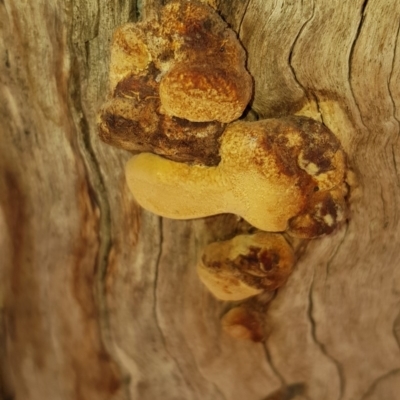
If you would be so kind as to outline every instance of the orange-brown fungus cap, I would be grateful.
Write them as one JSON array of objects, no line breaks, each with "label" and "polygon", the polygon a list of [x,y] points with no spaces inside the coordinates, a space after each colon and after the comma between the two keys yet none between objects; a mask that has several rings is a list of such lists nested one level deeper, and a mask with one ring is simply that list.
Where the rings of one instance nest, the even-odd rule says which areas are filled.
[{"label": "orange-brown fungus cap", "polygon": [[246,55],[235,34],[219,16],[216,12],[209,7],[197,2],[175,1],[167,5],[164,9],[161,19],[166,32],[172,33],[173,42],[177,49],[175,53],[177,62],[163,77],[160,87],[160,94],[163,110],[168,114],[194,121],[208,121],[215,120],[227,123],[239,118],[250,100],[252,93],[252,79],[245,67]]},{"label": "orange-brown fungus cap", "polygon": [[311,238],[332,232],[346,217],[344,197],[347,193],[343,183],[346,163],[340,143],[330,131],[320,123],[304,117],[288,117],[279,119],[270,119],[253,122],[239,121],[228,125],[221,137],[220,162],[217,166],[192,165],[171,161],[149,153],[143,153],[132,158],[126,165],[127,183],[138,203],[148,210],[165,217],[179,219],[197,218],[224,213],[231,213],[239,215],[256,228],[267,231],[280,232],[287,230],[291,235]]},{"label": "orange-brown fungus cap", "polygon": [[211,292],[218,298],[222,300],[241,300],[258,294],[266,290],[274,290],[282,285],[291,273],[295,260],[293,250],[281,234],[275,234],[262,232],[251,235],[239,235],[232,239],[227,241],[212,243],[205,248],[197,269],[200,279]]},{"label": "orange-brown fungus cap", "polygon": [[169,2],[157,17],[137,23],[128,23],[118,28],[114,34],[111,49],[109,98],[100,111],[99,120],[100,138],[107,143],[132,151],[146,151],[156,153],[177,161],[185,161],[208,165],[216,165],[219,161],[219,139],[226,123],[240,117],[249,101],[252,93],[252,80],[245,68],[246,55],[235,34],[212,8],[197,1],[183,1]]},{"label": "orange-brown fungus cap", "polygon": [[251,81],[247,78],[247,72],[245,77],[226,67],[224,68],[208,65],[198,65],[192,66],[188,64],[180,64],[171,70],[163,79],[160,86],[160,95],[163,108],[168,114],[173,115],[193,121],[208,121],[217,120],[223,122],[230,122],[239,118],[250,99],[251,91]]},{"label": "orange-brown fungus cap", "polygon": [[224,315],[221,322],[223,330],[230,336],[236,339],[245,340],[250,340],[256,342],[262,341],[263,337],[263,332],[261,323],[256,313],[250,310],[244,306],[239,306],[231,309]]}]

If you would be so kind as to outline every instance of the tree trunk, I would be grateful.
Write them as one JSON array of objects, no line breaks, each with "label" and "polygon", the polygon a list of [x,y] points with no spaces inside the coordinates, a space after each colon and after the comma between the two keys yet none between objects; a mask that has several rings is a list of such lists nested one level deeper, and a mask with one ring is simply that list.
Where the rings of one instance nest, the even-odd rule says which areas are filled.
[{"label": "tree trunk", "polygon": [[197,279],[195,264],[205,244],[235,230],[236,218],[229,215],[191,221],[177,221],[160,218],[137,207],[124,182],[124,165],[130,154],[99,142],[96,131],[96,111],[106,95],[110,37],[115,26],[157,10],[157,1],[129,1],[43,1],[1,0],[0,5],[0,172],[0,399],[66,399],[186,399],[260,400],[264,399],[363,400],[400,399],[400,55],[400,2],[396,0],[301,0],[218,0],[218,10],[239,36],[248,53],[248,68],[256,83],[252,109],[261,118],[297,113],[319,119],[339,137],[348,156],[351,171],[350,220],[332,235],[310,242],[286,285],[277,291],[265,314],[266,338],[260,343],[236,341],[223,333],[219,319],[231,305],[214,299]]}]

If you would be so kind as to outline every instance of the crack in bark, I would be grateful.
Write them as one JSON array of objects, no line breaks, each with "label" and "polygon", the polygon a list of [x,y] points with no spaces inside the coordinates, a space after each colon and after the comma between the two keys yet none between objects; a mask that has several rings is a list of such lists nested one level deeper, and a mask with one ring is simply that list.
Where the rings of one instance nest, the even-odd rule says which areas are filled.
[{"label": "crack in bark", "polygon": [[247,0],[247,2],[244,9],[243,14],[239,23],[238,30],[238,37],[240,38],[241,36],[241,32],[244,19],[247,13],[248,8],[251,0]]},{"label": "crack in bark", "polygon": [[393,334],[395,338],[399,348],[400,350],[400,312],[399,312],[393,324]]},{"label": "crack in bark", "polygon": [[92,200],[99,210],[99,225],[98,236],[99,246],[96,260],[95,261],[95,283],[94,287],[95,307],[99,315],[98,321],[100,338],[105,350],[115,364],[122,379],[121,381],[124,393],[126,398],[130,398],[130,393],[129,384],[126,384],[124,379],[125,373],[124,368],[112,350],[112,341],[111,327],[106,292],[106,278],[108,267],[110,254],[112,247],[111,222],[111,206],[108,197],[107,189],[102,174],[100,164],[96,156],[91,140],[91,134],[90,124],[82,103],[82,96],[81,89],[82,85],[78,57],[76,48],[71,45],[70,52],[72,60],[69,87],[70,99],[73,110],[77,120],[77,140],[79,149],[82,155],[83,163],[85,167],[88,180],[89,195]]},{"label": "crack in bark", "polygon": [[[83,153],[88,175],[92,193],[96,204],[99,209],[99,248],[97,256],[95,272],[96,276],[95,282],[95,295],[96,301],[95,306],[99,314],[99,330],[101,341],[107,352],[111,356],[117,367],[121,376],[124,377],[124,369],[112,350],[112,338],[109,311],[107,303],[106,290],[106,277],[108,268],[109,256],[112,248],[111,229],[111,208],[107,196],[107,192],[100,169],[100,166],[94,152],[89,138],[90,134],[89,125],[82,109],[82,121],[85,128],[78,137],[81,136],[78,140],[82,144],[80,146]],[[130,398],[130,390],[126,380],[122,379],[122,381],[126,398]]]},{"label": "crack in bark", "polygon": [[[72,105],[79,120],[79,126],[77,133],[78,146],[81,152],[85,167],[88,180],[89,193],[90,197],[98,208],[100,212],[99,223],[99,248],[96,263],[96,292],[98,304],[98,309],[100,316],[101,334],[106,343],[111,343],[111,338],[105,292],[105,278],[107,271],[109,255],[112,246],[111,241],[111,208],[108,199],[106,187],[103,179],[99,163],[97,159],[90,140],[90,126],[83,107],[80,89],[81,84],[79,72],[72,71],[71,76],[70,89],[71,99]],[[73,91],[72,86],[75,86],[76,93],[72,93]],[[76,58],[76,53],[71,55]]]},{"label": "crack in bark", "polygon": [[101,10],[100,4],[100,0],[97,0],[97,10],[95,26],[94,31],[94,37],[89,39],[90,40],[94,39],[94,38],[98,37],[100,28],[100,8]]},{"label": "crack in bark", "polygon": [[292,73],[293,77],[294,80],[302,91],[307,95],[307,92],[305,88],[298,78],[295,71],[292,61],[293,56],[294,52],[294,49],[299,39],[307,24],[314,18],[315,10],[315,4],[313,1],[312,8],[312,12],[310,17],[305,21],[304,22],[300,28],[290,48],[289,52],[288,61],[288,65]]},{"label": "crack in bark", "polygon": [[400,177],[399,172],[397,166],[396,154],[395,153],[395,152],[393,144],[391,147],[392,151],[392,158],[395,171],[397,179],[397,186],[400,186]]},{"label": "crack in bark", "polygon": [[286,381],[282,374],[279,371],[273,362],[271,354],[268,348],[267,342],[266,339],[263,343],[264,353],[265,351],[266,360],[270,366],[272,371],[281,383],[281,386],[284,387],[287,385]]},{"label": "crack in bark", "polygon": [[399,45],[400,28],[400,24],[399,24],[396,35],[396,41],[394,49],[393,54],[391,69],[390,74],[389,72],[388,86],[388,90],[390,98],[393,108],[393,116],[395,120],[396,120],[399,127],[398,132],[399,135],[400,133],[400,121],[396,116],[396,105],[390,88],[392,79],[393,77],[393,73],[395,66],[395,61],[397,57],[397,49]]},{"label": "crack in bark", "polygon": [[317,109],[321,119],[321,122],[325,125],[323,114],[323,113],[320,107],[319,100],[316,94],[314,93],[312,93],[312,95],[316,104]]},{"label": "crack in bark", "polygon": [[361,13],[360,11],[361,16],[359,24],[352,44],[350,49],[349,56],[349,60],[348,79],[350,90],[356,106],[358,110],[360,119],[363,126],[367,129],[363,119],[360,106],[355,95],[353,87],[351,82],[352,72],[352,68],[354,56],[355,48],[361,33],[365,18],[365,11],[369,0],[364,0],[364,1],[361,7]]},{"label": "crack in bark", "polygon": [[308,400],[311,400],[307,394],[305,394],[306,386],[302,381],[297,383],[289,384],[288,386],[282,387],[275,391],[271,393],[265,398],[262,400],[290,400],[299,398],[299,396]]},{"label": "crack in bark", "polygon": [[142,6],[143,0],[137,0],[136,3],[136,7],[134,15],[135,19],[133,20],[136,22],[140,20],[142,12]]},{"label": "crack in bark", "polygon": [[326,272],[327,270],[326,277],[327,279],[330,274],[330,268],[332,264],[334,259],[338,253],[340,248],[343,244],[344,243],[348,233],[349,228],[349,224],[347,221],[345,224],[345,228],[343,236],[341,240],[337,246],[334,252],[327,262],[326,267]]},{"label": "crack in bark", "polygon": [[400,368],[396,368],[396,369],[390,371],[384,374],[379,377],[371,384],[366,392],[360,398],[360,400],[366,400],[368,396],[370,396],[374,391],[378,385],[380,383],[393,375],[400,373]]},{"label": "crack in bark", "polygon": [[389,223],[388,218],[389,220],[389,217],[387,213],[387,209],[386,202],[383,195],[383,189],[381,183],[380,186],[380,197],[382,204],[382,213],[383,225],[383,229],[386,229]]},{"label": "crack in bark", "polygon": [[311,336],[316,345],[318,346],[323,355],[331,361],[335,366],[338,374],[339,380],[339,396],[338,400],[342,399],[344,394],[345,386],[345,381],[343,369],[340,363],[332,356],[328,352],[325,345],[318,339],[316,331],[317,329],[316,322],[313,315],[313,311],[314,307],[312,295],[314,284],[314,274],[312,280],[310,287],[309,294],[308,320],[309,319],[311,327]]},{"label": "crack in bark", "polygon": [[[159,278],[159,271],[161,260],[163,253],[164,236],[163,231],[163,218],[158,216],[159,226],[159,249],[156,260],[155,265],[155,272],[153,290],[153,299],[154,297],[153,310],[154,320],[157,328],[159,332],[163,346],[166,352],[170,358],[176,366],[183,380],[189,388],[193,389],[191,383],[187,380],[183,371],[180,365],[175,357],[168,349],[166,338],[160,324],[157,310],[158,300],[157,290],[158,286]],[[192,390],[193,394],[196,391]]]}]

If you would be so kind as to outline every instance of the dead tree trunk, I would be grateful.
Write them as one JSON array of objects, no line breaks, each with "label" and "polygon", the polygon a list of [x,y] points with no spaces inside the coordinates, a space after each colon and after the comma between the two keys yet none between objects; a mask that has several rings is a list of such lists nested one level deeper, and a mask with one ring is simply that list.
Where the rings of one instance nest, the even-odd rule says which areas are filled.
[{"label": "dead tree trunk", "polygon": [[[288,283],[274,297],[265,316],[268,335],[264,343],[238,342],[223,334],[219,321],[227,305],[214,299],[198,281],[194,266],[205,242],[222,236],[233,223],[231,215],[194,221],[165,220],[140,209],[128,193],[122,169],[130,154],[103,144],[96,136],[95,113],[105,94],[110,37],[115,26],[138,17],[135,1],[43,1],[1,0],[0,5],[0,335],[0,396],[4,399],[142,399],[190,399],[262,400],[283,386],[293,389],[280,398],[327,400],[397,400],[400,395],[400,45],[400,3],[396,0],[303,0],[217,0],[219,12],[237,32],[248,53],[248,67],[255,81],[253,109],[261,118],[298,113],[323,121],[341,140],[354,173],[351,195],[351,218],[345,227],[328,237],[310,242]],[[142,11],[150,12],[158,5],[147,0]]]}]

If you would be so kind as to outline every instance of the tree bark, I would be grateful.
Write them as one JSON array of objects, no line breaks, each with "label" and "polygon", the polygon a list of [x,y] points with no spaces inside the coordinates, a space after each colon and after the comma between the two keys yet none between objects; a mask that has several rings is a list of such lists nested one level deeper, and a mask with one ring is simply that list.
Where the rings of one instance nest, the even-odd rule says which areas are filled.
[{"label": "tree bark", "polygon": [[396,0],[313,0],[217,0],[220,15],[235,29],[248,53],[248,68],[256,83],[252,110],[261,118],[295,114],[308,115],[325,123],[339,138],[348,155],[351,211],[349,222],[332,235],[309,242],[286,285],[277,291],[265,312],[266,339],[260,343],[234,341],[221,330],[220,318],[231,305],[214,299],[196,278],[195,264],[205,244],[225,237],[236,230],[237,217],[227,215],[191,221],[176,221],[160,218],[137,207],[124,182],[124,165],[130,154],[99,142],[96,131],[96,113],[106,94],[110,38],[117,25],[156,12],[159,1],[110,1],[43,1],[1,0],[0,5],[0,275],[0,399],[142,399],[196,399],[257,400],[268,399],[359,400],[398,399],[400,391],[400,55],[400,3]]}]

